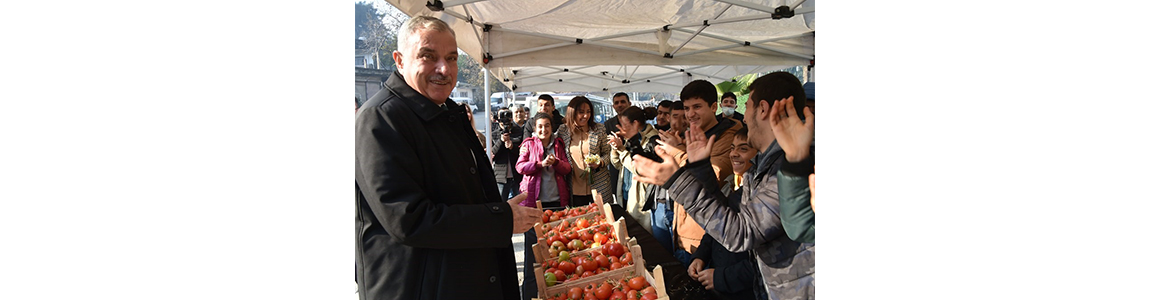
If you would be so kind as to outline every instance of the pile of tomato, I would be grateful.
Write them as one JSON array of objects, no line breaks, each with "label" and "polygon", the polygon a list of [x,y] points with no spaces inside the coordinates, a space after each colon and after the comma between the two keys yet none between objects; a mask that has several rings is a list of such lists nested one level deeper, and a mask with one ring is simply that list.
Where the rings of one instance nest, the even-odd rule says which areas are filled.
[{"label": "pile of tomato", "polygon": [[568,208],[558,211],[544,210],[542,218],[542,223],[546,223],[553,222],[568,218],[579,216],[593,212],[600,211],[599,206],[595,203],[588,204],[590,205]]},{"label": "pile of tomato", "polygon": [[589,251],[587,255],[571,256],[567,251],[563,251],[556,256],[543,263],[541,268],[546,271],[544,275],[546,286],[550,287],[562,283],[566,283],[604,273],[610,271],[633,265],[634,261],[631,253],[621,243],[613,243],[603,246],[599,250]]},{"label": "pile of tomato", "polygon": [[566,292],[559,293],[551,296],[548,300],[653,300],[658,298],[657,292],[654,287],[649,284],[643,276],[635,276],[635,277],[624,279],[620,281],[610,280],[597,284],[591,284],[584,287],[575,287]]}]

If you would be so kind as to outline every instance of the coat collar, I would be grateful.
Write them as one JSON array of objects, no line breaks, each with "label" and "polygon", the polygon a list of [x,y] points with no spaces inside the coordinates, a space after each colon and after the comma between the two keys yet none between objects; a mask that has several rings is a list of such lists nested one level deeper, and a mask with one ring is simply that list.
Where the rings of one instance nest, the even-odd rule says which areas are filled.
[{"label": "coat collar", "polygon": [[402,99],[413,112],[426,121],[429,121],[452,109],[457,109],[458,104],[449,98],[445,102],[448,110],[445,110],[431,101],[427,98],[416,91],[405,82],[401,73],[396,70],[383,84],[383,88],[385,88]]}]

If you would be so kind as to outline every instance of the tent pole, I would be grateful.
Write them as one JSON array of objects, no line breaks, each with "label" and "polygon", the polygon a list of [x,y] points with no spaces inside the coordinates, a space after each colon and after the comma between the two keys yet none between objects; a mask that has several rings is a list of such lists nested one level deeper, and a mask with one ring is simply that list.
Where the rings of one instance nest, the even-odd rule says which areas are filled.
[{"label": "tent pole", "polygon": [[[490,94],[491,96],[489,75],[485,65],[482,69],[484,74],[483,78],[484,82],[484,110],[485,114],[484,123],[485,123],[486,149],[491,149],[493,142],[492,133],[491,135],[492,127],[491,116],[493,116],[494,110],[492,112]],[[489,161],[492,155],[488,155]]]}]

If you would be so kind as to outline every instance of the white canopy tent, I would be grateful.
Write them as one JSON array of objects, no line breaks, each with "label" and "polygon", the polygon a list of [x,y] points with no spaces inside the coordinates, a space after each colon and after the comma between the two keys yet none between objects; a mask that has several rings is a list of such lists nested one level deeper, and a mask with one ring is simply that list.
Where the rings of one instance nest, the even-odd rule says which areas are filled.
[{"label": "white canopy tent", "polygon": [[764,72],[812,63],[814,50],[813,0],[523,0],[385,0],[391,5],[411,16],[425,15],[437,17],[451,24],[456,32],[459,48],[484,64],[489,73],[516,91],[649,92],[677,93],[689,80],[704,79],[718,83],[741,74]]}]

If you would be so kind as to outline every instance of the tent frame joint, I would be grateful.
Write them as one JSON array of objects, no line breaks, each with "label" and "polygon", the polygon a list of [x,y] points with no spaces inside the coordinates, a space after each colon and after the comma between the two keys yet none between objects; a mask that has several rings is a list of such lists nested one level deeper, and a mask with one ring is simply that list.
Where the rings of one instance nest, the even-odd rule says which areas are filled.
[{"label": "tent frame joint", "polygon": [[775,9],[771,15],[771,18],[775,20],[789,18],[790,18],[796,15],[793,9],[786,5],[782,5],[775,8]]},{"label": "tent frame joint", "polygon": [[426,6],[428,9],[434,12],[440,12],[444,10],[444,6],[442,1],[440,0],[428,0]]}]

